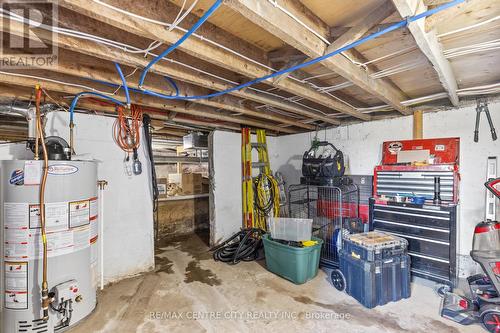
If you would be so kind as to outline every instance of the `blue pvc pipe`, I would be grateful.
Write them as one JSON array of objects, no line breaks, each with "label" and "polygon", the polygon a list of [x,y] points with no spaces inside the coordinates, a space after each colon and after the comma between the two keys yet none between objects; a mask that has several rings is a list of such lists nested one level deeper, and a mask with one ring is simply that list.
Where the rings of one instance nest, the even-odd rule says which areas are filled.
[{"label": "blue pvc pipe", "polygon": [[96,92],[83,92],[76,94],[72,101],[70,105],[69,111],[70,113],[70,124],[74,123],[73,122],[74,114],[74,108],[75,110],[77,104],[80,97],[88,95],[95,96],[105,99],[106,99],[112,102],[121,106],[125,106],[122,102],[112,97]]},{"label": "blue pvc pipe", "polygon": [[[358,46],[364,43],[394,30],[405,27],[411,22],[413,22],[464,2],[466,0],[455,0],[445,4],[411,17],[405,19],[377,32],[356,41],[341,48],[319,57],[286,69],[281,70],[265,76],[255,79],[234,87],[221,91],[206,95],[184,96],[166,95],[156,92],[128,87],[129,90],[134,92],[169,100],[189,100],[206,99],[219,96],[238,90],[248,87],[254,84],[262,82],[271,78],[303,68],[320,62],[326,59]],[[99,83],[114,87],[119,87],[119,85],[105,81],[95,80],[91,80]],[[159,61],[162,57],[158,56],[155,60]],[[108,96],[103,95],[104,97],[109,99]],[[146,69],[143,73],[146,73]]]},{"label": "blue pvc pipe", "polygon": [[177,85],[173,79],[167,76],[164,77],[169,84],[174,88],[175,92],[175,96],[179,96],[179,89]]},{"label": "blue pvc pipe", "polygon": [[180,38],[177,42],[173,44],[154,59],[145,67],[141,74],[139,82],[139,88],[142,87],[147,74],[152,66],[155,64],[174,50],[193,34],[197,30],[213,13],[222,3],[222,0],[216,0],[215,2],[199,20]]},{"label": "blue pvc pipe", "polygon": [[319,57],[297,65],[286,69],[281,70],[265,76],[255,79],[234,87],[221,91],[206,95],[190,96],[180,96],[176,97],[162,94],[146,90],[142,92],[147,95],[158,97],[165,99],[194,100],[211,98],[219,96],[238,90],[248,87],[254,84],[262,82],[271,78],[295,71],[300,69],[320,62],[326,59],[356,47],[368,41],[395,30],[401,28],[406,27],[409,23],[434,14],[441,11],[464,2],[466,0],[455,0],[422,13],[405,19],[377,32],[356,41],[341,48]]},{"label": "blue pvc pipe", "polygon": [[129,93],[129,89],[127,85],[127,83],[119,63],[115,62],[114,62],[116,69],[122,81],[122,86],[124,90],[126,97],[126,102],[128,107],[130,107],[131,103],[130,95]]}]

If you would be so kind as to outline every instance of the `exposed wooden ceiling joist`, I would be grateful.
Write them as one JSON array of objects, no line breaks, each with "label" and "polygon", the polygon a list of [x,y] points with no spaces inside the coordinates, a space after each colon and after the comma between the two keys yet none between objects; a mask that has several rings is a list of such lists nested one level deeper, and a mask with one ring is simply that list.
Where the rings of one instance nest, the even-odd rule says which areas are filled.
[{"label": "exposed wooden ceiling joist", "polygon": [[[287,128],[277,128],[275,124],[267,123],[244,117],[235,117],[222,114],[207,107],[200,106],[196,107],[186,108],[185,103],[180,102],[165,104],[163,100],[157,98],[133,95],[131,97],[133,103],[143,106],[174,111],[180,113],[190,114],[194,116],[235,123],[288,133],[296,133],[296,130]],[[8,84],[9,83],[26,87],[33,87],[38,83],[42,84],[47,90],[74,95],[82,91],[82,88],[73,86],[25,77],[21,77],[4,74],[0,74],[0,83]]]},{"label": "exposed wooden ceiling joist", "polygon": [[[60,50],[59,55],[58,64],[53,69],[54,71],[62,74],[85,78],[91,80],[99,80],[121,85],[121,81],[112,67],[109,66],[105,63],[101,63],[97,66],[86,65],[86,62],[81,61],[83,57],[77,54],[65,55],[66,50]],[[223,98],[217,98],[206,100],[202,100],[197,104],[214,107],[219,109],[223,109],[245,115],[270,121],[282,123],[307,129],[313,129],[316,127],[301,122],[293,118],[267,113],[268,112],[254,110],[243,106],[238,103],[238,100],[231,96],[226,96]],[[165,85],[161,86],[159,81],[160,77],[155,80],[152,74],[145,86],[148,90],[159,93],[165,93],[163,90]],[[138,86],[138,73],[127,78],[129,86]],[[191,91],[200,89],[194,89],[194,87],[190,87]],[[47,67],[41,66],[40,69],[44,69]],[[206,93],[204,90],[199,93]]]},{"label": "exposed wooden ceiling joist", "polygon": [[329,53],[347,45],[354,42],[362,37],[371,29],[388,17],[394,12],[394,8],[389,1],[387,1],[361,20],[360,24],[352,27],[343,34],[334,40],[327,48],[325,52]]},{"label": "exposed wooden ceiling joist", "polygon": [[[58,35],[57,40],[57,45],[62,48],[78,52],[94,57],[111,61],[117,61],[124,65],[142,68],[148,64],[149,60],[138,54],[132,54],[121,50],[74,37],[63,35]],[[152,72],[163,76],[167,76],[206,88],[217,90],[223,90],[232,87],[226,83],[219,81],[207,76],[174,64],[159,63],[152,68]],[[288,103],[247,91],[243,92],[239,91],[234,93],[233,95],[250,99],[262,103],[268,104],[281,109],[307,117],[323,121],[332,124],[340,124],[337,120],[298,108]],[[208,100],[197,100],[198,103],[224,108],[241,113],[252,113],[257,116],[270,120],[273,118],[279,121],[290,122],[285,117],[275,116],[263,113],[257,115],[257,111],[252,110],[240,106],[235,101],[230,103],[230,99],[225,99],[224,105],[220,105],[220,97]],[[88,72],[85,67],[76,62],[72,62],[64,66],[64,62],[59,69],[57,65],[54,69],[62,71],[67,70],[72,72],[72,75],[77,75],[76,72],[81,70],[82,76],[91,78],[104,80],[116,83],[117,76],[93,71]],[[4,27],[12,34],[20,36],[24,36],[25,29],[22,23],[12,21],[9,25]],[[50,32],[42,29],[32,29],[36,31],[36,36],[31,36],[46,42],[50,42],[53,40]],[[197,94],[206,94],[207,90],[201,90],[191,86],[190,93]],[[296,126],[311,129],[309,125],[294,121]],[[94,74],[101,78],[93,77]]]},{"label": "exposed wooden ceiling joist", "polygon": [[453,18],[468,12],[483,10],[485,9],[488,10],[490,5],[495,4],[498,6],[498,0],[466,0],[465,2],[461,3],[456,6],[451,7],[446,10],[437,13],[425,19],[425,31],[428,32],[432,30],[439,24],[444,22],[449,19]]},{"label": "exposed wooden ceiling joist", "polygon": [[[93,2],[82,0],[60,0],[59,4],[67,8],[91,17],[126,31],[143,37],[161,41],[168,44],[175,43],[183,34],[176,30],[169,31],[162,26],[129,16]],[[271,74],[270,70],[235,55],[225,50],[196,38],[190,38],[180,45],[178,49],[210,63],[233,71],[250,78],[256,78]],[[365,115],[327,95],[321,93],[306,85],[290,80],[284,80],[278,84],[280,88],[294,95],[300,96],[330,108],[365,120],[369,120],[369,115]],[[133,9],[136,14],[147,17],[153,11],[158,11],[158,9],[153,2],[146,2],[140,6],[135,6],[131,0],[117,2],[121,7]],[[165,12],[164,21],[169,22],[173,19],[174,12]],[[333,125],[339,123],[325,116],[322,120]],[[210,23],[205,23],[207,33],[211,30],[218,30],[217,26],[210,29]],[[189,15],[185,20],[192,23],[197,19]],[[218,37],[214,34],[204,36],[214,40]],[[234,36],[232,43],[236,44],[242,42]],[[243,93],[249,93],[247,88]],[[317,118],[314,114],[309,112],[309,116],[313,115]],[[300,114],[305,114],[302,109]]]},{"label": "exposed wooden ceiling joist", "polygon": [[[226,4],[233,9],[280,38],[290,45],[298,49],[311,58],[315,58],[324,55],[327,49],[325,42],[320,39],[317,35],[305,28],[295,20],[277,8],[267,1],[241,0],[229,0]],[[370,77],[365,71],[342,56],[338,55],[325,60],[321,63],[329,69],[337,73],[361,88],[385,102],[403,114],[410,114],[412,111],[400,103],[407,98],[403,92],[394,88],[393,86],[381,79],[377,80]],[[288,1],[280,5],[286,7],[292,6],[296,1]],[[305,14],[296,13],[299,19],[304,18]],[[316,26],[310,27],[316,31],[318,30]]]},{"label": "exposed wooden ceiling joist", "polygon": [[[239,131],[241,127],[229,122],[223,122],[208,118],[204,122],[203,118],[195,118],[185,114],[182,114],[175,117],[175,122],[170,120],[170,115],[176,112],[152,108],[148,106],[143,111],[151,116],[154,121],[168,122],[199,126],[207,128],[224,129]],[[7,99],[9,103],[13,100],[20,101],[32,101],[34,97],[34,86],[28,86],[24,87],[11,84],[8,85],[0,83],[0,97]],[[90,99],[81,99],[78,104],[79,108],[92,111],[102,112],[106,114],[116,114],[116,109],[113,105],[104,103],[97,103]],[[68,99],[64,98],[67,94],[50,91],[50,98],[44,99],[48,103],[55,103],[64,107],[68,106]],[[47,91],[46,86],[41,82],[45,91]],[[276,133],[274,131],[270,133]]]},{"label": "exposed wooden ceiling joist", "polygon": [[[448,95],[451,102],[454,106],[458,105],[459,99],[457,93],[457,82],[449,61],[444,57],[441,46],[435,31],[425,32],[425,21],[421,20],[409,24],[408,28],[413,36],[418,47],[431,63],[438,75],[440,81]],[[427,10],[427,6],[420,0],[391,0],[402,18],[421,13]]]}]

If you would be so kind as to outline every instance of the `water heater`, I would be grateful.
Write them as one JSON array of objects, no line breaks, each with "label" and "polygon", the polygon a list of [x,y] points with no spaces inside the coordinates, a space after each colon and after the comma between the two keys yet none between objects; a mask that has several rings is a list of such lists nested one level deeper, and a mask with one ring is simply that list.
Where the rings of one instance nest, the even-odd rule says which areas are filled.
[{"label": "water heater", "polygon": [[54,300],[51,305],[48,320],[44,321],[41,307],[42,249],[40,224],[39,183],[43,161],[32,161],[13,160],[0,162],[0,227],[2,238],[0,249],[1,258],[0,293],[1,300],[0,333],[58,332],[74,325],[92,312],[96,305],[95,264],[97,257],[97,219],[98,215],[97,186],[97,167],[95,162],[87,161],[49,161],[48,173],[45,194],[45,215],[47,239],[47,274],[50,294]]}]

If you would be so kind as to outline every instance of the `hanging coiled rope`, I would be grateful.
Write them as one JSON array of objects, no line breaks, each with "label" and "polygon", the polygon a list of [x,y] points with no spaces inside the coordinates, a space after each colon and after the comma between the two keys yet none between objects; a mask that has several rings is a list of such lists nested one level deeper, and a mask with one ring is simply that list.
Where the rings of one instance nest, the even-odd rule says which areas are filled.
[{"label": "hanging coiled rope", "polygon": [[127,118],[124,112],[124,108],[120,106],[117,107],[118,117],[115,121],[113,127],[113,137],[118,146],[123,150],[128,153],[132,153],[134,149],[138,149],[140,145],[140,131],[142,123],[142,117],[143,113],[141,108],[134,104],[132,104],[130,110],[130,116],[131,117]]}]

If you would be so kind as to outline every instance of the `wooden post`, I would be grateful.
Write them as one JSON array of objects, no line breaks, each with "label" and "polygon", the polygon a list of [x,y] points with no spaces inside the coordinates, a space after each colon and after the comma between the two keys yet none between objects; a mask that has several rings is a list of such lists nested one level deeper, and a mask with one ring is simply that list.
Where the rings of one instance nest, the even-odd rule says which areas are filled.
[{"label": "wooden post", "polygon": [[413,112],[413,139],[422,139],[423,137],[423,112],[422,110],[418,110]]}]

